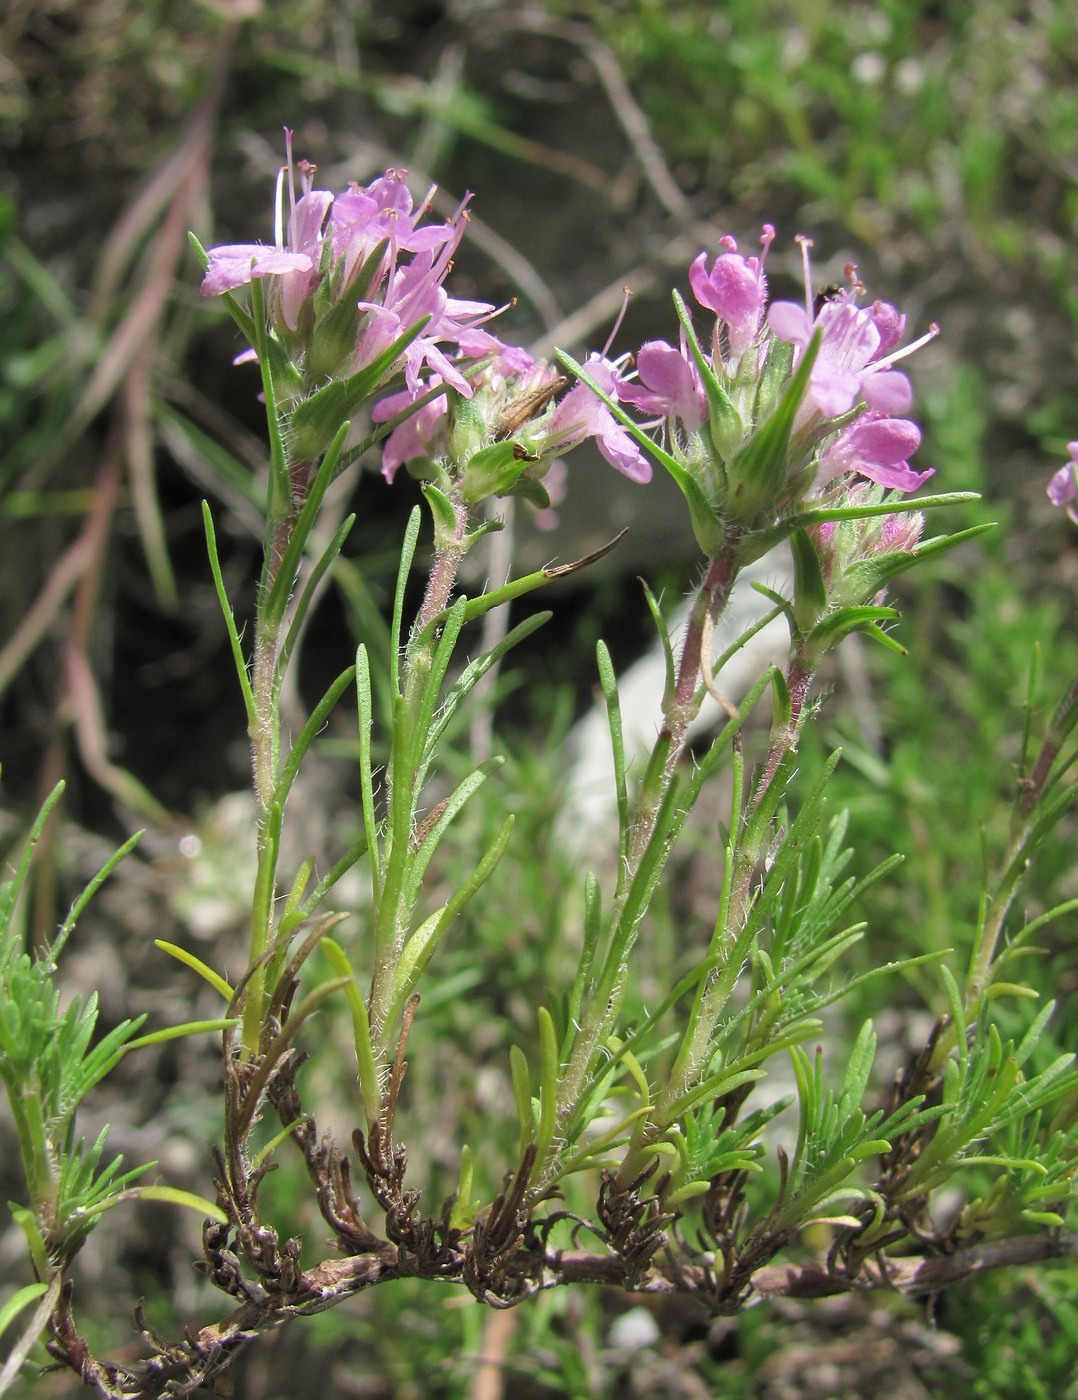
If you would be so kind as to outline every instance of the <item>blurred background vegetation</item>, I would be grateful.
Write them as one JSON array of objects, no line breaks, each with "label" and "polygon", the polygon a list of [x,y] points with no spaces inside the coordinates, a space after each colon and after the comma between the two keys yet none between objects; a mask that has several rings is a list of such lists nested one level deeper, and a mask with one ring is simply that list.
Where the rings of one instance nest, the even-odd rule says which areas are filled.
[{"label": "blurred background vegetation", "polygon": [[[812,233],[820,283],[854,260],[870,290],[944,333],[911,364],[926,436],[916,465],[937,467],[936,487],[985,493],[942,527],[996,519],[1000,530],[899,594],[907,660],[852,651],[802,760],[809,770],[837,740],[848,754],[836,786],[866,867],[898,844],[908,864],[874,892],[862,958],[964,945],[975,913],[982,849],[998,853],[1034,640],[1040,640],[1041,696],[1050,705],[1074,665],[1078,537],[1043,496],[1048,476],[1077,429],[1078,12],[1070,0],[711,0],[9,0],[0,19],[0,749],[4,770],[0,839],[9,847],[58,776],[69,781],[62,816],[43,849],[26,938],[46,939],[75,890],[128,830],[148,824],[147,838],[85,920],[65,968],[72,990],[100,989],[104,1027],[138,1011],[191,1018],[203,994],[151,946],[164,935],[224,965],[239,960],[250,837],[243,716],[205,558],[199,501],[211,499],[235,609],[248,615],[257,571],[263,459],[255,382],[220,307],[201,300],[187,229],[204,243],[272,238],[272,186],[286,122],[328,188],[406,166],[418,193],[437,181],[442,213],[476,190],[472,228],[454,273],[457,292],[508,303],[502,333],[542,349],[601,347],[627,284],[635,295],[614,351],[674,331],[669,296],[695,254],[729,231],[752,246],[765,219],[780,229],[769,270],[776,295],[795,288],[794,233]],[[1078,1273],[1061,1269],[986,1280],[922,1308],[879,1301],[772,1307],[716,1324],[687,1306],[644,1307],[616,1294],[556,1294],[501,1315],[427,1285],[396,1284],[264,1342],[240,1370],[237,1394],[259,1397],[600,1397],[945,1395],[959,1385],[976,1397],[1078,1396]],[[695,563],[674,493],[628,486],[596,461],[575,467],[554,538],[518,520],[517,545],[531,563],[576,556],[630,524],[624,545],[555,598],[556,617],[505,681],[496,721],[522,836],[449,954],[412,1046],[407,1112],[415,1175],[443,1195],[452,1188],[461,1131],[478,1143],[482,1171],[501,1171],[500,1120],[513,1135],[506,1046],[530,1033],[532,997],[575,957],[559,935],[577,916],[577,888],[554,832],[565,733],[591,699],[597,636],[624,666],[648,644],[637,573],[675,602]],[[79,1286],[93,1339],[117,1356],[136,1296],[166,1331],[214,1306],[191,1269],[191,1226],[150,1205],[113,1216],[87,1247]],[[169,1181],[205,1190],[216,1071],[212,1046],[176,1042],[119,1070],[100,1107],[128,1161],[156,1158]],[[390,490],[372,467],[345,480],[335,509],[358,509],[360,522],[305,644],[300,689],[309,693],[350,659],[357,631],[377,643],[401,526],[416,492],[403,478]],[[347,721],[327,736],[297,817],[303,850],[339,849],[355,795]],[[653,984],[676,972],[715,881],[711,834],[703,830],[655,917]],[[1065,1002],[1056,1040],[1075,1048],[1074,926],[1052,931],[1030,980]],[[894,1066],[939,1005],[928,981],[889,989],[891,1023],[880,1026]],[[1034,904],[1078,893],[1069,827],[1030,886]],[[342,1063],[312,1068],[322,1118],[344,1136],[352,1126]],[[296,1175],[282,1167],[274,1198],[319,1240]],[[0,1238],[0,1276],[25,1279],[13,1230]],[[8,1146],[0,1154],[3,1198],[19,1195]],[[67,1396],[79,1388],[62,1376],[36,1382],[35,1393]],[[463,843],[495,815],[477,808]],[[864,994],[848,1014],[880,1013]]]}]

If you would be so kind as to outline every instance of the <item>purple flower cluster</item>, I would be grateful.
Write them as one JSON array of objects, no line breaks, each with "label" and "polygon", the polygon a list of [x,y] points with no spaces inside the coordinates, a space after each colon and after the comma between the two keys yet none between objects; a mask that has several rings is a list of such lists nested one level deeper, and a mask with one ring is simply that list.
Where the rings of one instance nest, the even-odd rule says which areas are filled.
[{"label": "purple flower cluster", "polygon": [[[297,199],[288,132],[289,159],[278,180],[276,245],[240,244],[212,247],[201,291],[210,296],[232,291],[257,280],[264,282],[269,321],[302,372],[306,358],[314,379],[355,374],[423,322],[422,329],[403,352],[403,367],[408,385],[416,386],[426,365],[467,396],[469,383],[454,361],[487,353],[501,343],[480,328],[496,309],[489,303],[452,299],[442,286],[466,227],[466,199],[448,222],[421,225],[428,203],[414,209],[403,171],[390,171],[364,188],[354,184],[337,196],[313,187],[315,168],[299,162],[300,193]],[[326,312],[345,302],[356,312],[343,330]],[[284,195],[290,204],[287,220],[281,218]]]},{"label": "purple flower cluster", "polygon": [[[851,265],[845,286],[813,297],[807,240],[802,239],[806,303],[769,302],[765,265],[776,231],[764,225],[758,254],[744,255],[728,235],[713,258],[702,251],[687,274],[695,301],[712,319],[701,341],[684,306],[679,343],[653,340],[641,346],[630,373],[623,362],[592,355],[583,365],[591,384],[571,383],[555,368],[500,340],[487,326],[497,309],[488,302],[452,298],[443,285],[467,225],[467,198],[446,223],[425,222],[430,196],[416,208],[400,170],[335,195],[314,187],[315,168],[302,161],[293,168],[289,132],[287,162],[277,183],[275,244],[230,244],[210,249],[202,292],[215,296],[260,282],[269,331],[283,348],[289,379],[277,396],[286,412],[313,397],[337,410],[320,390],[337,380],[354,390],[341,417],[366,402],[376,423],[387,424],[382,470],[388,481],[407,462],[434,479],[458,484],[468,502],[514,491],[543,502],[538,484],[556,460],[590,436],[608,462],[634,482],[650,480],[652,465],[617,402],[639,411],[661,430],[679,469],[693,480],[694,529],[711,511],[719,528],[766,529],[805,496],[846,492],[860,478],[888,490],[912,492],[932,474],[909,467],[921,433],[906,415],[913,400],[909,380],[895,365],[936,332],[904,347],[905,317],[884,301],[861,306],[863,290]],[[316,452],[332,432],[305,408],[311,427],[303,446]],[[1053,499],[1074,499],[1074,471],[1065,468],[1053,483]],[[700,539],[710,547],[713,534],[705,524]]]},{"label": "purple flower cluster", "polygon": [[[402,171],[391,170],[365,187],[354,184],[338,195],[314,187],[315,168],[304,161],[293,167],[290,132],[285,134],[288,157],[277,182],[275,244],[227,244],[210,249],[202,290],[207,297],[231,292],[257,281],[262,284],[268,321],[299,377],[293,400],[312,393],[331,379],[346,380],[374,364],[389,360],[373,393],[402,373],[404,388],[374,404],[373,420],[383,423],[408,414],[386,438],[382,470],[389,481],[402,464],[419,458],[439,460],[463,445],[473,454],[498,436],[515,438],[522,456],[541,465],[532,475],[541,475],[555,457],[594,436],[605,459],[636,482],[650,479],[651,467],[641,450],[601,401],[582,383],[561,394],[566,383],[554,368],[505,343],[485,328],[497,308],[486,302],[451,298],[443,285],[467,225],[466,199],[446,223],[422,223],[430,197],[415,208]],[[474,399],[486,432],[454,434],[455,405]],[[587,368],[605,390],[613,394],[618,371],[598,357]],[[467,464],[456,453],[455,469],[461,473]]]},{"label": "purple flower cluster", "polygon": [[709,267],[705,252],[690,265],[689,282],[696,302],[715,317],[708,342],[700,347],[711,375],[712,397],[720,399],[724,411],[717,414],[698,360],[683,331],[678,347],[656,340],[643,345],[636,360],[636,381],[618,384],[620,399],[667,423],[669,440],[690,467],[705,457],[719,460],[718,476],[775,411],[782,386],[767,388],[769,372],[787,345],[784,384],[813,346],[815,355],[807,385],[792,422],[787,479],[798,496],[808,489],[818,492],[840,478],[863,477],[889,489],[912,492],[933,473],[911,470],[908,459],[920,444],[919,428],[904,416],[913,401],[908,378],[893,366],[937,332],[899,349],[907,320],[887,303],[857,304],[863,289],[850,266],[848,288],[832,289],[814,301],[805,239],[806,305],[783,301],[769,303],[764,263],[776,232],[767,224],[761,233],[761,255],[743,256],[730,236],[720,241],[722,249]]}]

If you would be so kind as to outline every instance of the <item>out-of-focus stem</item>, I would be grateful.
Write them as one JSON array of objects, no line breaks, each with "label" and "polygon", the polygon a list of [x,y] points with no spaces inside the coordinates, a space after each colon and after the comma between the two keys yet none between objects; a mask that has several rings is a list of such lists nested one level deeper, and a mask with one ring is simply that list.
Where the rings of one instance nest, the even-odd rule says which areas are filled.
[{"label": "out-of-focus stem", "polygon": [[967,975],[964,1003],[967,1013],[974,1013],[991,980],[992,966],[1003,926],[1028,862],[1030,842],[1038,819],[1039,808],[1054,767],[1068,735],[1073,730],[1075,709],[1078,704],[1078,679],[1076,679],[1055,710],[1047,733],[1029,775],[1020,781],[1012,818],[1011,835],[1000,881],[985,909],[976,937]]}]

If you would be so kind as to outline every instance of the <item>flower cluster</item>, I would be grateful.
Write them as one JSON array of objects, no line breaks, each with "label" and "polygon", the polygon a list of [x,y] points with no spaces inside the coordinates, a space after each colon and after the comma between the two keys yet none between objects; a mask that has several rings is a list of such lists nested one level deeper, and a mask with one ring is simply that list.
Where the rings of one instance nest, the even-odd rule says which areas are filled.
[{"label": "flower cluster", "polygon": [[[534,489],[555,458],[593,436],[606,460],[635,481],[648,481],[652,468],[636,443],[589,388],[569,382],[551,367],[499,339],[485,325],[497,312],[491,303],[451,298],[443,285],[466,228],[468,195],[448,222],[423,224],[431,196],[414,208],[403,171],[390,171],[364,188],[354,184],[340,194],[314,188],[315,167],[291,158],[291,133],[285,133],[288,157],[276,184],[276,243],[223,245],[209,249],[202,293],[213,297],[259,282],[269,332],[284,352],[275,388],[279,405],[302,408],[294,417],[292,441],[313,452],[325,447],[342,418],[374,399],[374,421],[394,424],[384,448],[383,471],[390,482],[401,464],[415,463],[420,473],[464,480],[467,501],[519,488],[542,504],[544,493]],[[588,367],[605,392],[613,393],[617,369],[599,356]],[[320,390],[325,398],[325,421],[311,425]],[[402,376],[404,388],[380,398],[392,381]],[[326,395],[326,385],[344,385],[344,394]]]},{"label": "flower cluster", "polygon": [[[420,393],[443,385],[436,375],[426,385],[404,390],[381,401],[374,409],[375,421],[390,421],[404,412],[410,414],[387,437],[383,455],[383,474],[391,481],[400,466],[409,462],[417,472],[447,470],[462,481],[464,498],[472,502],[517,491],[542,504],[542,495],[534,490],[553,464],[588,437],[594,438],[602,457],[631,480],[649,481],[653,470],[643,451],[589,387],[582,383],[574,386],[548,362],[535,359],[518,347],[503,346],[473,375],[469,400],[462,400],[453,387],[410,412]],[[618,368],[601,356],[592,356],[585,365],[588,375],[605,394],[612,394],[618,381]]]},{"label": "flower cluster", "polygon": [[[702,251],[688,270],[693,297],[712,322],[702,339],[679,298],[679,344],[654,339],[640,348],[631,371],[602,355],[587,359],[579,382],[492,334],[493,304],[452,298],[443,286],[466,228],[468,196],[446,223],[425,222],[430,196],[416,207],[399,170],[336,195],[314,187],[315,168],[302,161],[294,168],[289,135],[288,160],[277,183],[275,243],[224,245],[210,250],[202,292],[214,296],[258,284],[254,305],[264,315],[266,340],[251,336],[264,351],[275,342],[269,366],[277,407],[289,416],[289,443],[296,458],[311,459],[326,447],[343,420],[361,406],[371,407],[384,437],[383,473],[390,482],[402,464],[470,506],[492,495],[521,494],[543,507],[547,499],[542,483],[556,460],[590,436],[610,465],[636,482],[650,479],[649,451],[671,470],[688,498],[698,540],[710,555],[730,536],[765,549],[777,526],[809,497],[833,502],[860,479],[887,490],[911,492],[932,475],[909,467],[921,433],[910,418],[911,384],[896,364],[936,331],[904,347],[905,317],[884,301],[861,305],[864,289],[849,265],[846,285],[814,296],[807,240],[801,239],[805,272],[805,302],[769,301],[765,263],[776,232],[765,224],[758,254],[742,255],[733,237],[722,238],[716,257]],[[648,417],[647,430],[661,429],[667,450],[654,449],[619,403]],[[1073,476],[1058,474],[1054,498],[1073,498]]]},{"label": "flower cluster", "polygon": [[887,488],[909,493],[933,473],[913,471],[907,461],[921,441],[917,425],[904,416],[913,401],[909,380],[893,365],[937,333],[934,326],[924,338],[900,349],[906,318],[885,302],[859,305],[863,289],[852,266],[847,268],[848,287],[813,295],[807,240],[802,239],[806,291],[805,304],[769,300],[764,262],[776,232],[764,225],[759,256],[742,256],[733,238],[725,237],[710,267],[704,252],[690,266],[689,282],[697,304],[714,317],[708,338],[700,344],[684,306],[679,346],[658,340],[643,345],[636,359],[636,379],[618,384],[619,399],[663,421],[671,450],[699,484],[718,518],[744,531],[769,526],[787,507],[841,479],[865,478]]},{"label": "flower cluster", "polygon": [[[289,138],[289,159],[278,180],[276,245],[242,244],[212,247],[201,292],[215,296],[258,281],[263,282],[268,321],[309,388],[332,376],[346,378],[370,365],[402,339],[409,341],[400,356],[408,382],[415,386],[427,364],[463,394],[470,393],[468,381],[443,347],[449,345],[474,356],[499,343],[480,328],[495,311],[489,303],[452,299],[442,286],[465,230],[467,198],[446,223],[421,225],[429,202],[414,209],[403,171],[390,171],[364,188],[354,184],[337,196],[313,187],[315,167],[299,162],[300,193],[297,199]],[[282,205],[287,195],[289,209],[286,221]]]}]

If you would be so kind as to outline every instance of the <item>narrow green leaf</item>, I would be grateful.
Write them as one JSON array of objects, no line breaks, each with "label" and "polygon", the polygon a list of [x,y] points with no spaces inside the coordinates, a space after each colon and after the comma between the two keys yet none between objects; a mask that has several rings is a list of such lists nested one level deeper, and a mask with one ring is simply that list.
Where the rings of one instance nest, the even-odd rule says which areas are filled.
[{"label": "narrow green leaf", "polygon": [[513,1043],[510,1047],[510,1063],[514,1094],[521,1133],[519,1152],[521,1156],[535,1139],[536,1127],[530,1081],[530,1074],[526,1056],[519,1046]]},{"label": "narrow green leaf", "polygon": [[538,1011],[540,1065],[539,1072],[539,1089],[540,1113],[536,1139],[536,1162],[542,1164],[553,1142],[560,1066],[555,1028],[549,1010],[544,1006],[539,1006]]},{"label": "narrow green leaf", "polygon": [[341,945],[327,936],[320,944],[338,977],[347,980],[345,988],[353,1023],[353,1035],[361,1093],[368,1124],[376,1120],[380,1108],[380,1096],[378,1074],[374,1049],[371,1037],[367,1007],[359,991],[354,971]]},{"label": "narrow green leaf", "polygon": [[167,1186],[143,1186],[123,1191],[86,1210],[85,1215],[97,1216],[123,1202],[140,1199],[155,1200],[188,1208],[220,1224],[229,1224],[229,1217],[216,1204],[192,1192]]},{"label": "narrow green leaf", "polygon": [[390,677],[393,694],[400,695],[399,668],[402,643],[402,621],[406,586],[414,557],[421,523],[421,510],[416,506],[410,514],[403,541],[394,599],[391,629]]},{"label": "narrow green leaf", "polygon": [[313,740],[323,727],[341,695],[350,685],[355,675],[355,666],[350,666],[336,678],[322,697],[294,741],[274,792],[273,803],[283,805],[298,772],[299,767]]},{"label": "narrow green leaf", "polygon": [[225,588],[218,555],[214,528],[209,503],[203,500],[202,508],[209,560],[215,588],[228,634],[237,675],[243,696],[249,727],[253,728],[257,721],[257,710],[242,646]]},{"label": "narrow green leaf", "polygon": [[171,942],[155,938],[155,946],[194,970],[219,992],[229,1004],[235,996],[235,989],[221,976],[194,954]]},{"label": "narrow green leaf", "polygon": [[191,1022],[168,1027],[145,1036],[127,1042],[123,1048],[125,1053],[152,1045],[194,1034],[222,1031],[240,1025],[240,1018],[218,1018]]}]

